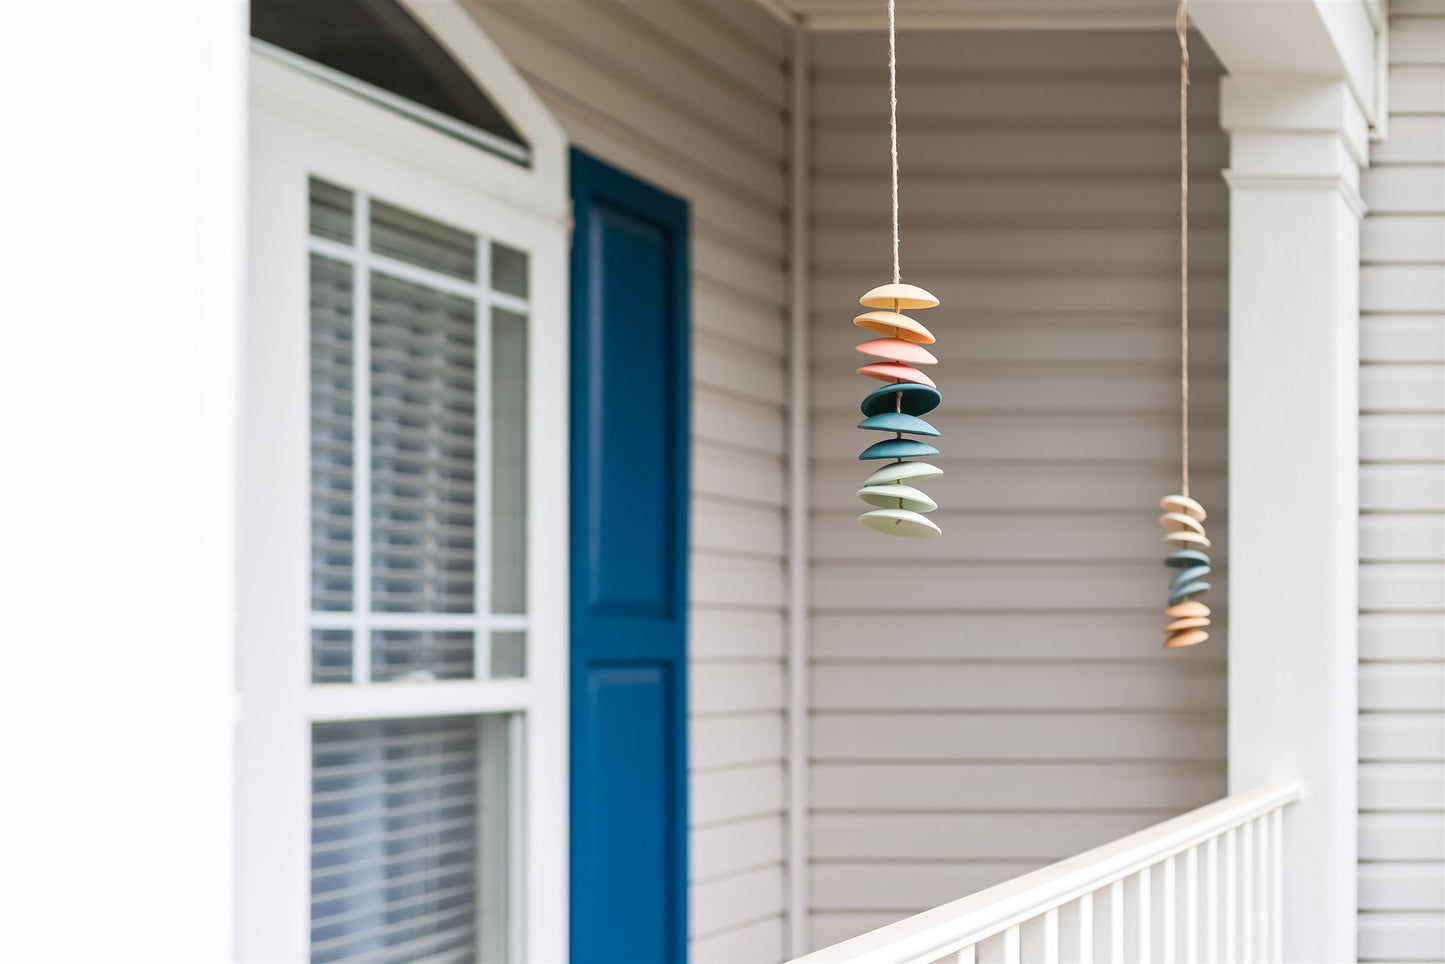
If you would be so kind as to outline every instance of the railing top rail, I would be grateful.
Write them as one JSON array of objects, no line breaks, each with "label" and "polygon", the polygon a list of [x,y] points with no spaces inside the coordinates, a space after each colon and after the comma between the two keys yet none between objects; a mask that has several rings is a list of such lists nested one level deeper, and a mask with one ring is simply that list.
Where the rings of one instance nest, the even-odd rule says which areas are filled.
[{"label": "railing top rail", "polygon": [[970,944],[1090,893],[1298,800],[1303,790],[1298,780],[1270,784],[1227,797],[1125,837],[990,888],[799,958],[792,964],[823,964],[828,961],[867,964],[907,961],[934,961],[951,949]]}]

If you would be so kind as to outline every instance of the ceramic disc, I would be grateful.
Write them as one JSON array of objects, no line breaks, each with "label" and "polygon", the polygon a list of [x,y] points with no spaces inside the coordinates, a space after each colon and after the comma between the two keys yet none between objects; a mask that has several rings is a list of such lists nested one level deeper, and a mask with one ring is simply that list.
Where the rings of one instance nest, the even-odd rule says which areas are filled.
[{"label": "ceramic disc", "polygon": [[859,517],[860,523],[871,529],[892,535],[914,538],[928,538],[941,535],[941,529],[924,515],[904,509],[884,508],[866,512]]},{"label": "ceramic disc", "polygon": [[880,387],[867,395],[861,405],[861,410],[864,415],[870,416],[888,412],[902,411],[904,414],[920,416],[936,408],[941,403],[941,396],[937,389],[927,385],[912,383],[904,383],[896,385]]},{"label": "ceramic disc", "polygon": [[1211,573],[1211,567],[1203,565],[1198,565],[1181,570],[1172,579],[1169,586],[1169,592],[1173,593],[1182,587],[1194,582],[1200,581]]},{"label": "ceramic disc", "polygon": [[1201,551],[1189,549],[1180,549],[1169,554],[1164,561],[1167,566],[1178,568],[1187,568],[1194,565],[1210,565],[1210,557]]},{"label": "ceramic disc", "polygon": [[1196,600],[1191,600],[1172,605],[1165,609],[1165,615],[1172,618],[1201,617],[1208,617],[1211,612],[1210,608],[1205,604]]},{"label": "ceramic disc", "polygon": [[1212,544],[1206,536],[1190,531],[1174,531],[1165,534],[1164,541],[1168,544],[1181,547],[1188,546],[1196,546],[1208,549]]},{"label": "ceramic disc", "polygon": [[1172,633],[1190,629],[1200,629],[1210,626],[1210,620],[1206,617],[1191,617],[1189,618],[1182,618],[1169,623],[1166,627],[1166,633]]},{"label": "ceramic disc", "polygon": [[1163,648],[1181,648],[1194,645],[1203,642],[1209,638],[1208,633],[1202,630],[1184,630],[1173,634],[1163,642]]},{"label": "ceramic disc", "polygon": [[895,483],[866,486],[858,491],[859,498],[866,503],[879,508],[897,508],[923,513],[934,511],[938,505],[926,493],[907,485]]},{"label": "ceramic disc", "polygon": [[939,450],[930,445],[914,439],[895,438],[879,441],[869,446],[858,456],[859,460],[898,459],[929,456],[939,454]]},{"label": "ceramic disc", "polygon": [[926,290],[914,285],[902,283],[880,285],[867,292],[860,300],[861,305],[871,308],[898,310],[905,309],[913,310],[931,308],[939,304],[938,299]]},{"label": "ceramic disc", "polygon": [[1172,606],[1209,591],[1212,587],[1209,583],[1196,581],[1171,590],[1168,600],[1168,605]]},{"label": "ceramic disc", "polygon": [[890,362],[880,362],[863,366],[857,369],[857,373],[882,381],[899,381],[922,384],[936,389],[936,384],[926,375],[911,366]]},{"label": "ceramic disc", "polygon": [[1176,494],[1164,497],[1160,502],[1161,508],[1168,512],[1180,512],[1190,516],[1202,522],[1206,520],[1207,515],[1202,505],[1196,501],[1186,496]]},{"label": "ceramic disc", "polygon": [[857,428],[864,429],[936,437],[940,435],[939,431],[927,422],[913,415],[891,412],[886,412],[881,414],[870,416],[860,421]]},{"label": "ceramic disc", "polygon": [[918,344],[898,338],[879,338],[857,345],[855,350],[868,356],[914,365],[930,365],[937,364],[937,359],[930,351]]},{"label": "ceramic disc", "polygon": [[1160,516],[1159,522],[1167,531],[1192,531],[1204,535],[1204,528],[1201,522],[1191,516],[1176,512],[1169,512]]},{"label": "ceramic disc", "polygon": [[940,477],[944,474],[943,470],[926,462],[907,461],[888,464],[880,467],[865,480],[865,486],[901,482],[915,482]]},{"label": "ceramic disc", "polygon": [[928,329],[916,320],[895,311],[869,311],[854,317],[854,324],[859,327],[879,334],[922,344],[933,344],[936,339]]}]

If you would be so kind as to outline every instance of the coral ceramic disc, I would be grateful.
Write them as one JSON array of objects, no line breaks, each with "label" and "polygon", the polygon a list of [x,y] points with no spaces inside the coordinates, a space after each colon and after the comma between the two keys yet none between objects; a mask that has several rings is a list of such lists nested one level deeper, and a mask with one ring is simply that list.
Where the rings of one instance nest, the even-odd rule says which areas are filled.
[{"label": "coral ceramic disc", "polygon": [[869,446],[858,456],[859,460],[900,459],[934,455],[938,454],[938,450],[932,446],[914,439],[894,438],[877,442]]},{"label": "coral ceramic disc", "polygon": [[917,489],[907,485],[895,483],[870,485],[859,490],[858,495],[863,502],[879,508],[898,508],[921,513],[931,512],[937,508],[937,503],[926,494]]},{"label": "coral ceramic disc", "polygon": [[1206,513],[1202,505],[1196,501],[1186,496],[1176,494],[1164,497],[1160,502],[1161,508],[1167,512],[1179,512],[1188,515],[1201,522],[1206,520]]},{"label": "coral ceramic disc", "polygon": [[1210,583],[1196,581],[1181,586],[1177,589],[1171,589],[1167,605],[1172,606],[1209,591],[1212,587]]},{"label": "coral ceramic disc", "polygon": [[865,480],[865,486],[892,483],[902,483],[925,480],[941,477],[944,471],[926,462],[908,461],[893,463],[880,467]]},{"label": "coral ceramic disc", "polygon": [[906,383],[878,388],[867,395],[861,404],[861,410],[864,415],[871,416],[889,412],[900,411],[909,415],[920,416],[936,408],[941,403],[941,396],[937,389],[926,385],[914,383]]},{"label": "coral ceramic disc", "polygon": [[858,428],[862,429],[936,437],[940,435],[939,431],[921,418],[903,413],[886,412],[865,418],[858,424]]},{"label": "coral ceramic disc", "polygon": [[884,508],[866,512],[859,517],[860,523],[869,528],[887,534],[913,538],[929,538],[941,535],[941,529],[924,515],[904,509]]},{"label": "coral ceramic disc", "polygon": [[1159,520],[1161,525],[1168,531],[1192,531],[1204,535],[1204,526],[1195,518],[1180,512],[1168,512],[1161,516]]},{"label": "coral ceramic disc", "polygon": [[1202,552],[1190,549],[1182,549],[1170,553],[1165,559],[1165,565],[1176,568],[1185,568],[1195,565],[1202,565],[1207,566],[1211,564],[1210,557]]},{"label": "coral ceramic disc", "polygon": [[1189,531],[1174,531],[1165,534],[1164,541],[1171,545],[1183,547],[1188,546],[1196,546],[1208,549],[1212,545],[1209,539],[1201,534]]},{"label": "coral ceramic disc", "polygon": [[1191,629],[1200,629],[1210,626],[1210,619],[1206,617],[1190,617],[1176,620],[1166,626],[1166,633],[1173,633]]},{"label": "coral ceramic disc", "polygon": [[1207,605],[1199,601],[1191,600],[1168,607],[1165,611],[1165,615],[1171,618],[1208,617],[1212,611]]},{"label": "coral ceramic disc", "polygon": [[930,365],[937,364],[937,358],[925,348],[918,344],[898,338],[880,338],[857,345],[856,350],[863,354],[891,361],[916,365]]},{"label": "coral ceramic disc", "polygon": [[899,283],[878,286],[867,292],[860,300],[860,304],[870,308],[898,310],[904,309],[913,310],[932,308],[939,304],[938,299],[927,291],[915,285]]},{"label": "coral ceramic disc", "polygon": [[1170,635],[1163,643],[1163,648],[1180,648],[1194,645],[1203,642],[1209,638],[1208,633],[1202,630],[1186,630]]},{"label": "coral ceramic disc", "polygon": [[854,324],[863,329],[887,336],[923,344],[934,344],[935,338],[929,330],[916,320],[897,312],[889,311],[870,311],[854,317]]},{"label": "coral ceramic disc", "polygon": [[922,384],[935,389],[937,385],[926,375],[907,365],[890,362],[880,362],[863,366],[857,369],[857,373],[882,381],[899,381]]}]

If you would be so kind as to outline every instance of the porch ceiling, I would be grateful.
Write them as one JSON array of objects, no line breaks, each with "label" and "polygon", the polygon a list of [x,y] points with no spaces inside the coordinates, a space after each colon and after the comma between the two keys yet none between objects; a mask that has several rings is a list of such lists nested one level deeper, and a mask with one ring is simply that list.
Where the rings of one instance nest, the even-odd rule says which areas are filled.
[{"label": "porch ceiling", "polygon": [[[896,0],[899,29],[1161,29],[1173,26],[1174,0]],[[791,21],[796,15],[805,18],[811,29],[834,31],[882,29],[886,24],[885,0],[756,0],[775,15]]]}]

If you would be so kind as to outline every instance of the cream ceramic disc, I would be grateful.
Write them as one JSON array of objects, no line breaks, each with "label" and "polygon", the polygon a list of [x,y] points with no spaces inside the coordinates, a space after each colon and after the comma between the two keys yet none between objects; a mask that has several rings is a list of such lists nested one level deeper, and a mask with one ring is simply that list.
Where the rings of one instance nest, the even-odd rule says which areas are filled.
[{"label": "cream ceramic disc", "polygon": [[1210,618],[1201,616],[1199,617],[1189,617],[1177,619],[1166,626],[1165,633],[1173,633],[1191,629],[1201,629],[1209,626],[1211,623]]},{"label": "cream ceramic disc", "polygon": [[940,303],[935,296],[920,287],[909,284],[898,283],[881,285],[870,290],[860,300],[861,305],[871,308],[898,310],[904,309],[915,310],[935,307]]},{"label": "cream ceramic disc", "polygon": [[1203,642],[1209,638],[1209,634],[1202,630],[1186,630],[1171,635],[1164,641],[1163,648],[1180,648],[1194,645]]},{"label": "cream ceramic disc", "polygon": [[1208,549],[1212,544],[1207,537],[1199,533],[1188,531],[1175,531],[1164,534],[1164,541],[1170,545],[1181,546],[1200,546]]},{"label": "cream ceramic disc", "polygon": [[934,511],[937,507],[936,502],[923,492],[905,484],[888,483],[866,486],[858,491],[858,495],[863,502],[879,508],[897,508],[922,513]]},{"label": "cream ceramic disc", "polygon": [[1195,518],[1180,512],[1169,512],[1160,516],[1159,520],[1166,530],[1173,531],[1191,531],[1204,535],[1204,526]]},{"label": "cream ceramic disc", "polygon": [[1190,516],[1202,522],[1206,520],[1207,516],[1203,506],[1196,501],[1186,496],[1176,494],[1164,497],[1160,502],[1161,508],[1168,512],[1180,512]]},{"label": "cream ceramic disc", "polygon": [[882,310],[863,313],[854,318],[854,324],[860,328],[880,334],[922,344],[934,344],[935,338],[927,328],[912,318],[897,312]]},{"label": "cream ceramic disc", "polygon": [[1173,619],[1201,617],[1209,617],[1211,610],[1207,605],[1196,600],[1189,600],[1164,609],[1164,614]]},{"label": "cream ceramic disc", "polygon": [[863,354],[892,361],[914,365],[930,365],[937,364],[937,358],[925,348],[916,343],[897,338],[879,338],[857,345],[856,350]]},{"label": "cream ceramic disc", "polygon": [[892,462],[879,468],[865,480],[865,486],[869,487],[882,484],[925,480],[940,477],[944,474],[943,470],[925,462],[915,461]]},{"label": "cream ceramic disc", "polygon": [[860,523],[871,529],[888,534],[912,538],[929,538],[941,535],[941,529],[925,516],[911,510],[892,508],[880,508],[862,514],[859,518]]},{"label": "cream ceramic disc", "polygon": [[892,362],[880,362],[863,366],[857,369],[857,373],[885,382],[899,381],[923,384],[933,388],[937,387],[931,378],[911,366]]}]

